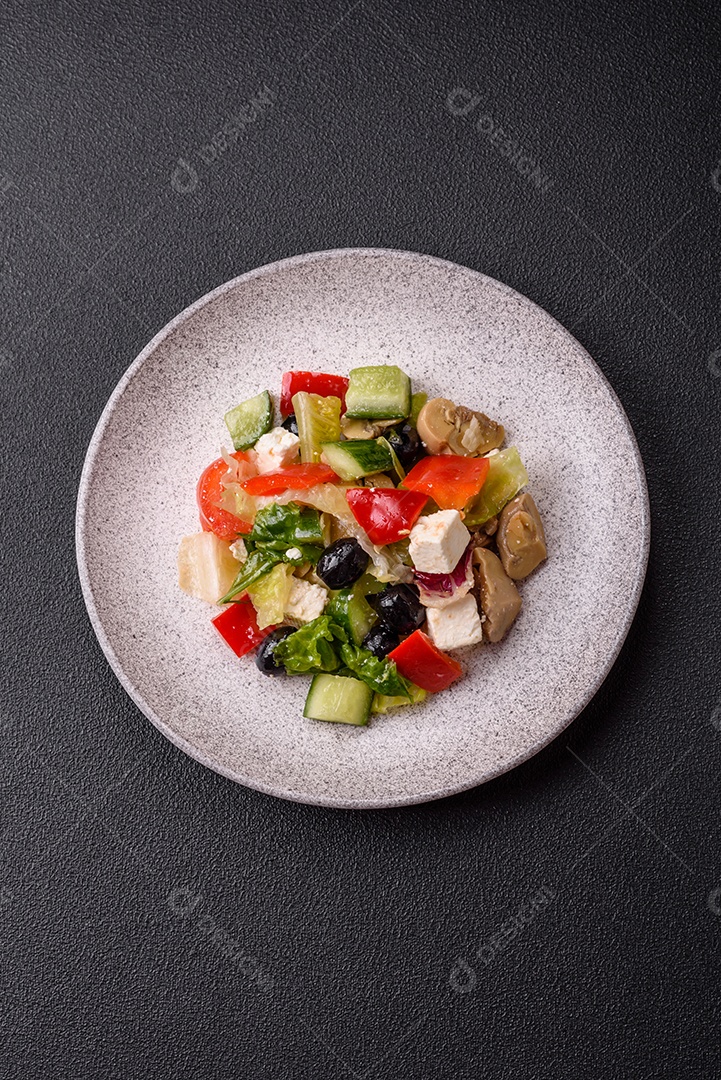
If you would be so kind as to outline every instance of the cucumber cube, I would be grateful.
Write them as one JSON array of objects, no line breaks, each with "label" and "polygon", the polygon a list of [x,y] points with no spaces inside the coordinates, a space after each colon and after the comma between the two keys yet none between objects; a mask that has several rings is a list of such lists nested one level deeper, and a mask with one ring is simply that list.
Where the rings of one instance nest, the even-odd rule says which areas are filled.
[{"label": "cucumber cube", "polygon": [[346,394],[346,415],[352,418],[375,419],[405,419],[411,413],[411,385],[409,377],[395,365],[379,365],[356,368],[350,371],[349,384]]},{"label": "cucumber cube", "polygon": [[256,396],[243,402],[227,412],[224,417],[225,422],[233,442],[234,450],[244,450],[254,445],[260,437],[271,429],[273,421],[273,405],[268,391],[264,391]]},{"label": "cucumber cube", "polygon": [[371,687],[357,679],[329,674],[316,674],[313,679],[306,701],[303,716],[309,719],[349,724],[359,726],[367,724],[374,693]]},{"label": "cucumber cube", "polygon": [[360,646],[377,619],[376,614],[361,591],[356,586],[333,593],[325,611],[336,622],[348,633],[354,644]]},{"label": "cucumber cube", "polygon": [[377,440],[365,440],[361,439],[338,442],[326,442],[321,444],[322,458],[343,481],[351,482],[365,476],[384,471],[392,466],[392,457],[389,449]]}]

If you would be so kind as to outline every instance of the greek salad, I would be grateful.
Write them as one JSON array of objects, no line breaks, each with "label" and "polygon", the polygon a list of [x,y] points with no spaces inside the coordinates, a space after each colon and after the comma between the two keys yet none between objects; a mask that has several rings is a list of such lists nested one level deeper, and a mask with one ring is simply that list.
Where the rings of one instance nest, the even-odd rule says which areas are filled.
[{"label": "greek salad", "polygon": [[372,714],[421,703],[428,694],[443,691],[464,673],[455,651],[501,641],[521,610],[518,586],[546,557],[544,530],[517,447],[504,447],[504,427],[478,410],[414,390],[408,376],[394,364],[357,367],[347,377],[303,371],[283,375],[279,407],[282,422],[276,426],[274,404],[267,389],[229,410],[224,417],[233,446],[204,469],[197,486],[201,531],[182,539],[178,555],[179,584],[186,593],[222,608],[211,622],[238,658],[254,652],[257,669],[265,676],[311,675],[303,716],[315,720],[365,726]]}]

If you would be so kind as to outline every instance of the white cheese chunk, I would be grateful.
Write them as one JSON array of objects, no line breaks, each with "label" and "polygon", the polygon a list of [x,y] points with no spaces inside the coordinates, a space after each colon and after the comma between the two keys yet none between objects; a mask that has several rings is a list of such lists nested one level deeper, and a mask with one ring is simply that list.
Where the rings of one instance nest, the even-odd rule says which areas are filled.
[{"label": "white cheese chunk", "polygon": [[428,608],[427,619],[429,633],[436,646],[442,650],[451,650],[476,644],[482,641],[482,625],[474,595],[469,594],[443,608]]},{"label": "white cheese chunk", "polygon": [[247,549],[244,540],[240,537],[230,544],[230,551],[235,559],[242,563],[247,559]]},{"label": "white cheese chunk", "polygon": [[296,547],[292,547],[286,550],[286,557],[291,560],[297,560],[302,559],[302,551]]},{"label": "white cheese chunk", "polygon": [[443,510],[420,518],[411,531],[409,552],[415,568],[420,572],[441,574],[450,572],[454,569],[470,541],[470,534],[457,510]]},{"label": "white cheese chunk", "polygon": [[282,428],[276,428],[258,438],[254,448],[256,453],[256,465],[260,474],[270,473],[294,463],[299,459],[300,443],[299,437]]},{"label": "white cheese chunk", "polygon": [[286,604],[285,615],[301,623],[307,623],[321,615],[325,606],[328,596],[328,592],[323,586],[311,583],[293,576],[289,598]]}]

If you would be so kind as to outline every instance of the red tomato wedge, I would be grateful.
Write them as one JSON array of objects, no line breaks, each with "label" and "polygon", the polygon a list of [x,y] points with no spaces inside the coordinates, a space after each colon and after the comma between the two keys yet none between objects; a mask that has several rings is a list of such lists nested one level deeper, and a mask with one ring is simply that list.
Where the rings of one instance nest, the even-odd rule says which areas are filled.
[{"label": "red tomato wedge", "polygon": [[238,657],[244,656],[259,644],[275,627],[269,626],[262,630],[258,628],[255,610],[252,603],[248,598],[232,603],[220,614],[212,619],[213,624],[229,646]]},{"label": "red tomato wedge", "polygon": [[293,412],[292,397],[299,392],[307,392],[326,397],[331,396],[339,397],[341,401],[341,411],[345,411],[345,396],[349,383],[349,379],[341,376],[305,371],[293,371],[284,373],[282,380],[282,385],[280,407],[281,414],[284,418]]},{"label": "red tomato wedge", "polygon": [[304,490],[320,484],[334,482],[339,479],[330,467],[322,464],[293,464],[273,472],[251,477],[242,484],[243,489],[251,496],[264,496],[293,489],[298,490]]},{"label": "red tomato wedge", "polygon": [[402,483],[402,488],[422,492],[433,499],[441,509],[454,509],[460,511],[482,488],[489,470],[489,461],[485,458],[472,458],[455,455],[436,455],[423,458],[412,468]]},{"label": "red tomato wedge", "polygon": [[447,688],[450,684],[463,674],[463,669],[457,661],[437,649],[433,642],[420,628],[403,641],[386,657],[395,663],[400,674],[428,692],[437,692]]},{"label": "red tomato wedge", "polygon": [[407,537],[429,498],[423,492],[389,488],[351,488],[346,491],[346,499],[357,522],[365,529],[371,542],[378,546],[398,541]]},{"label": "red tomato wedge", "polygon": [[[196,496],[200,514],[200,521],[203,531],[213,532],[222,539],[233,539],[240,534],[248,534],[253,524],[244,521],[218,506],[223,493],[222,480],[230,468],[223,458],[218,458],[205,469],[198,482]],[[238,470],[242,474],[250,475],[256,471],[245,451],[238,451],[230,455],[238,462],[247,464],[247,469]]]}]

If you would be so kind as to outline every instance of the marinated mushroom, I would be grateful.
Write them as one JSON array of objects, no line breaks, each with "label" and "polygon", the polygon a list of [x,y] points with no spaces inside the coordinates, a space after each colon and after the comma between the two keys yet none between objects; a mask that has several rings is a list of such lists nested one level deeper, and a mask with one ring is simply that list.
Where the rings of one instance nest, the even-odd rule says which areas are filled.
[{"label": "marinated mushroom", "polygon": [[379,437],[388,428],[399,424],[399,419],[383,420],[371,420],[351,418],[344,415],[341,419],[341,432],[348,439],[373,439]]},{"label": "marinated mushroom", "polygon": [[508,503],[501,512],[496,537],[496,543],[503,567],[510,578],[520,580],[527,577],[547,556],[544,530],[538,510],[532,497],[527,492],[517,496]]},{"label": "marinated mushroom", "polygon": [[482,413],[473,411],[463,406],[457,406],[449,399],[435,398],[428,401],[418,413],[417,430],[423,442],[431,454],[454,454],[466,456],[479,456],[502,445],[505,435],[504,428]]},{"label": "marinated mushroom", "polygon": [[366,476],[363,481],[364,486],[372,488],[394,488],[395,485],[392,479],[387,475],[383,473],[377,473]]},{"label": "marinated mushroom", "polygon": [[498,527],[498,517],[494,517],[472,532],[472,541],[475,547],[485,548],[491,546],[493,539]]},{"label": "marinated mushroom", "polygon": [[483,622],[483,634],[485,639],[491,642],[499,642],[512,624],[520,611],[522,600],[512,580],[507,576],[499,559],[494,553],[484,548],[476,548],[473,553],[473,561],[474,575],[480,592],[480,605],[485,618]]}]

